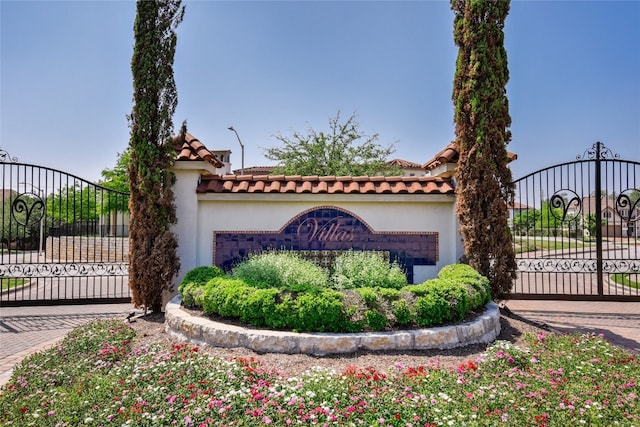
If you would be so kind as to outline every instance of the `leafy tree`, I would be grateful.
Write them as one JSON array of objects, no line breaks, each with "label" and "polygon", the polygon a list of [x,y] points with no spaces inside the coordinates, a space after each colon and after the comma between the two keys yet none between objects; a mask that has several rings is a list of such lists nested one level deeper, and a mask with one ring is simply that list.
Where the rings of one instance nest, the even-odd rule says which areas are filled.
[{"label": "leafy tree", "polygon": [[379,134],[367,135],[360,130],[360,125],[355,114],[351,115],[346,121],[341,121],[339,111],[334,118],[330,118],[329,123],[330,130],[326,132],[309,129],[306,135],[296,131],[290,136],[276,135],[276,139],[284,145],[265,149],[265,155],[268,159],[277,161],[280,165],[274,169],[275,173],[291,175],[350,176],[399,175],[401,169],[387,165],[388,157],[395,151],[393,146],[383,147],[376,143]]},{"label": "leafy tree", "polygon": [[530,210],[528,209],[521,212],[515,216],[513,222],[514,228],[518,230],[527,232],[534,227],[541,217],[540,211],[536,210]]},{"label": "leafy tree", "polygon": [[134,26],[135,42],[131,66],[133,75],[134,105],[130,120],[131,134],[129,148],[131,157],[128,169],[130,189],[130,250],[129,281],[134,306],[158,312],[162,309],[162,292],[172,290],[171,282],[180,267],[177,255],[177,240],[170,228],[177,221],[173,190],[175,178],[170,170],[175,154],[171,138],[173,114],[177,105],[177,93],[173,72],[173,65],[177,39],[176,30],[184,15],[184,8],[179,0],[139,0],[137,4],[137,13]]},{"label": "leafy tree", "polygon": [[51,195],[46,198],[47,210],[47,216],[56,223],[60,224],[71,224],[81,221],[91,221],[98,220],[99,216],[99,210],[101,201],[93,185],[83,186],[77,181],[72,184],[61,188],[56,193]]},{"label": "leafy tree", "polygon": [[513,200],[514,188],[508,162],[506,146],[512,138],[509,129],[511,124],[506,93],[506,86],[509,76],[506,51],[504,47],[504,23],[510,9],[510,1],[451,0],[451,6],[454,13],[454,41],[459,48],[458,52],[452,99],[455,107],[455,141],[460,154],[456,173],[457,181],[457,214],[469,264],[491,281],[493,299],[509,298],[516,269],[515,256],[508,225],[508,203]]},{"label": "leafy tree", "polygon": [[[597,219],[595,214],[591,213],[590,213],[585,217],[584,222],[584,226],[588,231],[590,235],[595,237],[596,235],[596,231],[598,223]],[[604,217],[600,221],[600,226],[603,227],[607,225],[607,221]]]},{"label": "leafy tree", "polygon": [[543,201],[541,207],[540,212],[540,216],[536,223],[537,228],[552,230],[558,229],[562,228],[562,221],[560,220],[563,216],[562,209],[553,207],[548,201]]},{"label": "leafy tree", "polygon": [[130,150],[128,149],[120,153],[119,153],[116,161],[116,165],[111,169],[106,168],[101,171],[101,175],[103,179],[99,183],[101,186],[122,192],[128,192],[129,190],[128,166],[130,162],[131,156]]},{"label": "leafy tree", "polygon": [[109,226],[112,234],[118,234],[120,212],[129,212],[129,197],[128,195],[129,187],[128,167],[131,157],[129,148],[118,155],[117,162],[113,169],[104,168],[101,173],[104,180],[99,183],[102,186],[116,192],[104,191],[102,199],[104,215],[110,214]]}]

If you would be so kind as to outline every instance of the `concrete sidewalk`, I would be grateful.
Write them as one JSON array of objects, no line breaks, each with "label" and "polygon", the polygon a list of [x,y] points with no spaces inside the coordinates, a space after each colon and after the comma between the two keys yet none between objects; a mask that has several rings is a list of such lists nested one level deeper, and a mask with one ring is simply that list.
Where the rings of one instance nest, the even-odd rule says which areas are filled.
[{"label": "concrete sidewalk", "polygon": [[[103,304],[101,305],[77,305],[41,307],[0,307],[0,385],[5,384],[10,377],[13,367],[28,355],[52,346],[74,328],[91,320],[116,317],[124,319],[133,311],[136,316],[143,313],[139,310],[135,310],[131,304]],[[513,313],[526,319],[536,321],[562,333],[589,333],[602,334],[613,343],[640,355],[640,302],[600,302],[525,300],[512,300],[503,304]]]}]

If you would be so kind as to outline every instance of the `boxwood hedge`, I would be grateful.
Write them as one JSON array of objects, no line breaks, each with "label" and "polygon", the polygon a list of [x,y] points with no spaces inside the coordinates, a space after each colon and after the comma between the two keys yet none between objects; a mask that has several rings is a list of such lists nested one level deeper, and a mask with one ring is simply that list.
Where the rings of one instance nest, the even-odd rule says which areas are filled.
[{"label": "boxwood hedge", "polygon": [[[404,329],[433,326],[462,320],[470,312],[480,308],[491,300],[489,281],[468,265],[455,264],[443,267],[436,278],[417,285],[406,285],[398,289],[393,287],[373,286],[339,290],[321,286],[316,282],[308,287],[298,280],[294,286],[282,285],[267,288],[261,279],[251,283],[234,275],[225,275],[218,267],[199,267],[189,272],[179,287],[184,306],[201,309],[208,315],[238,320],[251,326],[256,327],[304,332],[353,332]],[[288,266],[295,269],[295,264],[287,260]]]}]

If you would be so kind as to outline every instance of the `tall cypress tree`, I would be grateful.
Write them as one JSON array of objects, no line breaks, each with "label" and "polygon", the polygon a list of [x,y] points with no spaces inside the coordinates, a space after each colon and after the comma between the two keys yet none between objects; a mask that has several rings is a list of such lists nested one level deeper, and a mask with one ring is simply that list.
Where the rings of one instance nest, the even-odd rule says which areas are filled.
[{"label": "tall cypress tree", "polygon": [[134,104],[132,113],[129,118],[131,133],[129,146],[131,158],[128,169],[130,188],[130,219],[129,282],[134,306],[158,312],[162,310],[162,295],[164,290],[171,290],[171,282],[179,268],[176,237],[169,228],[177,221],[173,190],[174,176],[170,169],[176,156],[171,139],[173,123],[172,119],[177,103],[177,94],[173,71],[173,65],[177,39],[176,29],[185,14],[180,0],[138,0],[134,28],[135,42],[131,65],[134,91],[133,98]]},{"label": "tall cypress tree", "polygon": [[469,264],[490,279],[494,299],[506,299],[510,294],[516,268],[515,257],[508,225],[508,204],[513,200],[514,188],[508,162],[506,146],[511,140],[510,128],[511,123],[506,92],[506,86],[509,76],[506,51],[504,47],[504,24],[510,8],[510,0],[451,0],[451,6],[454,13],[454,42],[459,47],[452,96],[455,108],[455,139],[459,152],[459,160],[456,173],[457,185],[457,214]]}]

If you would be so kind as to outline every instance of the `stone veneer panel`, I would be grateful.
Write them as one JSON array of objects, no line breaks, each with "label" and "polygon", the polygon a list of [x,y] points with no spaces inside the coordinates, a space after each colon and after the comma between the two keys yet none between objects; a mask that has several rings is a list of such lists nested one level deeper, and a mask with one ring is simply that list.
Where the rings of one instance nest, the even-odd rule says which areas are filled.
[{"label": "stone veneer panel", "polygon": [[359,350],[373,351],[392,350],[400,351],[435,349],[446,349],[480,343],[491,343],[500,333],[500,316],[498,306],[492,302],[485,306],[485,310],[476,320],[455,325],[424,329],[389,332],[349,333],[344,334],[328,333],[300,333],[251,329],[223,323],[192,315],[181,309],[181,300],[179,294],[167,304],[165,328],[170,335],[182,341],[187,341],[195,344],[226,348],[243,347],[262,353],[307,354],[317,356],[354,353]]}]

